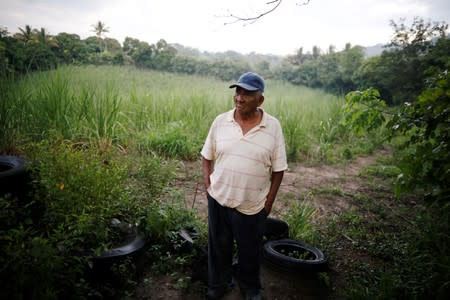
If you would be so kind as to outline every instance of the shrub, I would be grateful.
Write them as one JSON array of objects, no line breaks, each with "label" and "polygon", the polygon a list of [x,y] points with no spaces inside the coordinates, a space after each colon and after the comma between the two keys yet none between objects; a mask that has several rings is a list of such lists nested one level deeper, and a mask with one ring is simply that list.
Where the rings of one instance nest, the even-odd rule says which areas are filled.
[{"label": "shrub", "polygon": [[[171,169],[165,166],[160,158],[151,156],[133,158],[115,153],[113,147],[107,152],[81,144],[73,144],[56,139],[54,143],[44,141],[38,144],[32,144],[23,149],[34,163],[30,163],[33,190],[26,202],[7,195],[0,199],[1,246],[0,251],[0,276],[5,288],[0,291],[1,298],[52,299],[70,298],[79,299],[93,293],[100,294],[85,279],[85,271],[92,266],[92,259],[78,255],[87,251],[99,252],[116,245],[120,236],[111,224],[113,218],[133,224],[138,224],[159,202],[155,200],[172,175]],[[125,265],[115,268],[123,273]],[[156,230],[167,230],[164,226]],[[173,218],[176,223],[180,218]]]},{"label": "shrub", "polygon": [[450,199],[450,135],[450,112],[448,105],[450,98],[450,81],[448,73],[445,72],[430,80],[431,84],[428,89],[424,90],[414,104],[405,103],[388,124],[391,137],[398,135],[406,135],[408,138],[402,147],[411,149],[400,162],[402,171],[397,180],[397,192],[414,190],[418,188],[422,189],[426,198],[432,201],[437,200],[441,202],[448,203]]}]

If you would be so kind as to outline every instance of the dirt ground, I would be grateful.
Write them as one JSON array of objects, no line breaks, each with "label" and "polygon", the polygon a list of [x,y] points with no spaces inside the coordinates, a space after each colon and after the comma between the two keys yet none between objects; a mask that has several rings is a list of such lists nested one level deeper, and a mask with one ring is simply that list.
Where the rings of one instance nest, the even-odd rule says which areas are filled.
[{"label": "dirt ground", "polygon": [[[285,175],[272,211],[271,216],[280,217],[296,201],[303,201],[315,208],[314,221],[318,222],[349,209],[351,195],[358,193],[365,193],[368,185],[372,184],[360,176],[361,171],[375,163],[377,158],[389,154],[389,150],[384,149],[373,155],[358,158],[344,166],[330,166],[326,165],[314,166],[308,166],[298,163],[291,163]],[[340,270],[355,259],[345,251],[345,246],[336,249],[335,253],[337,264],[330,264],[329,276],[333,279],[334,285],[326,287],[321,280],[313,276],[295,276],[284,274],[274,271],[263,265],[261,271],[261,278],[264,289],[264,299],[277,299],[281,300],[296,299],[338,299],[334,291],[343,280],[340,276]],[[207,203],[203,187],[200,161],[182,163],[176,184],[177,189],[184,195],[186,207],[193,208],[198,215],[206,222],[207,214]],[[136,299],[205,299],[204,290],[199,286],[192,286],[189,290],[177,288],[174,279],[169,276],[165,276],[157,278],[152,277],[152,283],[141,281],[136,290]],[[236,287],[222,299],[228,300],[241,299],[238,286]],[[336,195],[329,197],[332,192],[336,190]],[[142,277],[150,276],[145,271]],[[343,244],[347,242],[343,236]],[[328,191],[323,194],[319,191]]]}]

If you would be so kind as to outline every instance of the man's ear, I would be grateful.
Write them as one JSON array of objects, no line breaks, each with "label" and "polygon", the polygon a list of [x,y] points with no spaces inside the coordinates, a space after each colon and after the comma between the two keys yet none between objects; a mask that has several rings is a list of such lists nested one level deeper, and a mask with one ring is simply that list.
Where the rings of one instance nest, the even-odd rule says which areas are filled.
[{"label": "man's ear", "polygon": [[259,103],[259,105],[262,105],[264,101],[264,95],[260,94]]}]

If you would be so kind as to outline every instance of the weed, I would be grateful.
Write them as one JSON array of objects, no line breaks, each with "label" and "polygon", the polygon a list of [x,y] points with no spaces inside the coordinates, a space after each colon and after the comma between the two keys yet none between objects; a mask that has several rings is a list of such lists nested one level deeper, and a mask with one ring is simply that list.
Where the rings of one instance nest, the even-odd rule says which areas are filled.
[{"label": "weed", "polygon": [[305,204],[294,203],[291,206],[290,210],[285,214],[283,218],[289,225],[289,236],[293,239],[303,240],[304,241],[309,242],[313,241],[316,237],[316,233],[312,222],[312,218],[315,212],[315,209]]},{"label": "weed", "polygon": [[344,194],[342,190],[336,187],[332,187],[334,188],[327,188],[315,189],[313,192],[316,194],[328,194],[336,196],[343,196],[343,194]]},{"label": "weed", "polygon": [[368,174],[383,178],[384,179],[392,178],[396,178],[399,174],[400,175],[401,171],[398,167],[390,165],[377,165],[373,166],[370,166],[366,168],[365,172]]}]

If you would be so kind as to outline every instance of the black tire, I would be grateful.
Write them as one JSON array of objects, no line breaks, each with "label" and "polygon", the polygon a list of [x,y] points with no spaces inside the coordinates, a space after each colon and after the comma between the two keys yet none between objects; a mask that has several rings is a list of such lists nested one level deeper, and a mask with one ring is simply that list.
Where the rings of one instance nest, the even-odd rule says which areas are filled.
[{"label": "black tire", "polygon": [[[308,244],[298,241],[290,239],[269,241],[264,244],[263,251],[263,262],[273,269],[284,272],[297,273],[320,272],[326,271],[328,267],[328,260],[321,250]],[[283,253],[295,251],[304,255],[304,258],[296,258]]]},{"label": "black tire", "polygon": [[27,187],[28,182],[27,177],[27,171],[25,166],[26,160],[22,158],[14,156],[0,156],[0,196],[5,194],[10,193],[14,194],[23,192]]},{"label": "black tire", "polygon": [[113,270],[113,266],[124,262],[130,259],[135,268],[133,272],[128,274],[131,278],[135,274],[140,273],[144,270],[145,262],[144,253],[146,242],[145,236],[135,228],[134,231],[134,235],[130,236],[123,244],[106,250],[98,254],[90,251],[84,252],[73,253],[75,256],[88,257],[92,258],[93,263],[91,267],[85,270],[86,277],[92,281],[98,283],[119,280],[115,277],[118,275]]},{"label": "black tire", "polygon": [[136,233],[136,235],[133,240],[132,240],[124,245],[106,250],[102,252],[98,256],[94,256],[94,259],[104,260],[105,259],[119,258],[131,255],[138,252],[142,250],[145,245],[145,237],[142,235],[144,234]]},{"label": "black tire", "polygon": [[274,218],[270,217],[267,217],[265,223],[264,236],[266,240],[274,240],[285,239],[289,238],[289,227],[288,223],[279,219]]}]

